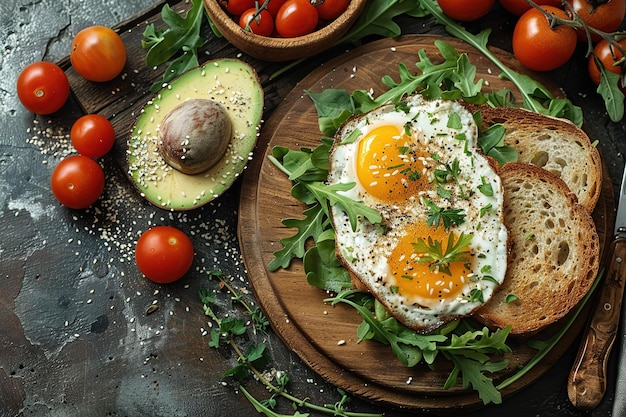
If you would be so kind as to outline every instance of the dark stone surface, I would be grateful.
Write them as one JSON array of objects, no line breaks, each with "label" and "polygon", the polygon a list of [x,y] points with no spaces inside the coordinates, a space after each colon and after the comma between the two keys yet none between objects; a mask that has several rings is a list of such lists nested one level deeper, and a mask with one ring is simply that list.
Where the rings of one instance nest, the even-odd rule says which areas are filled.
[{"label": "dark stone surface", "polygon": [[[134,191],[114,157],[104,158],[108,183],[102,200],[89,210],[68,210],[59,205],[49,191],[49,176],[56,162],[72,151],[68,141],[69,126],[81,109],[71,104],[58,115],[36,118],[21,107],[14,90],[20,68],[36,60],[60,61],[68,54],[71,39],[81,28],[95,24],[113,26],[154,5],[151,0],[2,1],[0,9],[0,147],[0,416],[254,416],[258,414],[240,393],[235,382],[219,376],[236,363],[230,350],[208,348],[209,324],[196,293],[200,287],[219,291],[215,282],[207,280],[205,272],[220,268],[240,287],[248,286],[236,239],[237,185],[214,203],[188,213],[168,213],[148,205]],[[140,233],[155,224],[176,224],[192,236],[198,253],[190,276],[171,286],[157,286],[140,277],[131,252]],[[575,410],[567,400],[566,379],[575,354],[575,347],[545,376],[501,405],[465,415],[492,417],[504,415],[576,417],[609,417],[612,400],[615,358],[611,358],[611,385],[599,409],[588,413]],[[610,123],[587,78],[581,48],[570,65],[552,74],[572,100],[583,107],[590,128],[598,142],[616,186],[621,178],[626,137],[623,123]],[[257,335],[273,355],[275,368],[291,373],[290,392],[321,404],[340,400],[335,390],[307,368],[271,333]],[[266,106],[270,112],[308,69],[301,67],[279,81],[266,84]],[[484,25],[494,22],[493,44],[507,49],[512,18],[497,10]],[[423,415],[380,409],[354,399],[349,407],[353,411],[383,412],[387,416]],[[432,23],[401,18],[402,25],[416,32],[431,31]],[[214,56],[237,54],[223,42],[215,41],[209,48]],[[260,399],[268,396],[264,389],[250,380],[244,384]],[[239,314],[227,300],[220,303],[221,313]],[[250,60],[264,71],[276,67]],[[289,403],[282,405],[281,413],[293,414]],[[146,309],[155,303],[160,308],[147,316]]]}]

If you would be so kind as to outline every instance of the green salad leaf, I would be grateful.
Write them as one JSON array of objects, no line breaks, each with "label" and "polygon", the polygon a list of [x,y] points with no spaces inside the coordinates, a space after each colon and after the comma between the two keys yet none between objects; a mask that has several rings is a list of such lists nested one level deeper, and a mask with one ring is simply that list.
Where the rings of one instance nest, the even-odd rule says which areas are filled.
[{"label": "green salad leaf", "polygon": [[205,41],[201,34],[202,18],[204,14],[203,0],[191,0],[193,6],[184,16],[178,15],[167,3],[163,7],[161,13],[162,20],[167,25],[167,29],[157,29],[153,23],[147,25],[143,34],[142,47],[148,50],[146,57],[146,64],[150,66],[157,66],[170,61],[161,81],[152,85],[151,91],[156,92],[166,83],[188,70],[199,65],[197,49],[204,45]]}]

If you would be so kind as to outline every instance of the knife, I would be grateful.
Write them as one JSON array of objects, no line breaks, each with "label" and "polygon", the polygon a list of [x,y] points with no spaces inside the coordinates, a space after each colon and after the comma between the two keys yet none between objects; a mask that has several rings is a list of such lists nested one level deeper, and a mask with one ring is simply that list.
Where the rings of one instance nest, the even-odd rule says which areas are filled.
[{"label": "knife", "polygon": [[604,280],[596,299],[596,303],[590,317],[589,324],[585,332],[575,361],[568,379],[568,395],[571,402],[576,408],[583,410],[591,410],[599,404],[605,393],[607,382],[607,361],[618,332],[622,301],[626,279],[626,168],[622,180],[614,231],[614,237],[608,254]]}]

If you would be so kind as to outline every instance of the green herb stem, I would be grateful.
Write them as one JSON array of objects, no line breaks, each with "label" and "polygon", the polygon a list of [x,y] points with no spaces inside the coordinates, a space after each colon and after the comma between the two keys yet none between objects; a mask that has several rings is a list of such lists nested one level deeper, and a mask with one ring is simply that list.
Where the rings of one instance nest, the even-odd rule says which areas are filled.
[{"label": "green herb stem", "polygon": [[[281,387],[275,385],[265,377],[263,373],[258,370],[241,349],[236,340],[234,334],[229,334],[228,340],[228,344],[236,355],[239,363],[243,363],[250,373],[273,394],[278,395],[300,407],[304,407],[310,410],[339,417],[383,417],[383,414],[372,413],[350,412],[343,410],[341,404],[333,406],[320,406],[303,399],[297,398],[286,391]],[[227,290],[231,295],[231,299],[244,308],[246,312],[250,315],[254,313],[252,309],[245,300],[244,295],[235,289],[219,271],[213,271],[209,276],[218,278],[221,286]],[[283,417],[283,415],[274,412],[254,398],[244,387],[240,386],[241,390],[249,401],[252,403],[259,412],[271,417]],[[205,305],[205,314],[218,323],[221,321],[213,312],[209,307]]]}]

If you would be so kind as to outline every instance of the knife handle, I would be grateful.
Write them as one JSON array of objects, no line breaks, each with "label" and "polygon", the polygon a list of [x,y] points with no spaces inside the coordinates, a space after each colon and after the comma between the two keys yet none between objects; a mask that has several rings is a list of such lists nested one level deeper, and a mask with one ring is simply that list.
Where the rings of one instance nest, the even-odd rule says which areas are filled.
[{"label": "knife handle", "polygon": [[605,393],[607,383],[606,372],[607,361],[618,331],[626,271],[626,238],[616,238],[611,245],[605,279],[600,285],[595,307],[590,317],[590,321],[581,343],[576,360],[568,378],[568,395],[571,402],[576,408],[583,410],[591,410],[599,404]]}]

